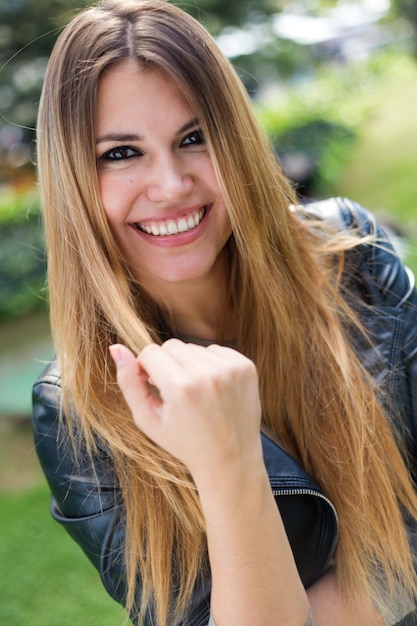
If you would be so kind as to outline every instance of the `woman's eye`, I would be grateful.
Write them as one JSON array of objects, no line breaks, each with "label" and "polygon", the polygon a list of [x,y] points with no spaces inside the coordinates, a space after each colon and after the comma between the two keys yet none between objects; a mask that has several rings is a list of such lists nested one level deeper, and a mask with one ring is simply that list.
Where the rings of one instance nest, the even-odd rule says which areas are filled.
[{"label": "woman's eye", "polygon": [[204,135],[200,129],[194,131],[189,134],[182,140],[181,145],[182,146],[191,146],[196,145],[194,146],[204,145],[205,143]]},{"label": "woman's eye", "polygon": [[109,161],[120,161],[132,158],[140,155],[141,153],[137,150],[128,146],[123,146],[115,148],[110,150],[103,154],[102,160]]}]

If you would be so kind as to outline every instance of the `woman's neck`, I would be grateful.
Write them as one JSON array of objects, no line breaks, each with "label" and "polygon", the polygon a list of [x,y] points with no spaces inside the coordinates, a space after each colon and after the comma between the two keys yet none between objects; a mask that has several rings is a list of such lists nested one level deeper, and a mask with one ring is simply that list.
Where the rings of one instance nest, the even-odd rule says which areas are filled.
[{"label": "woman's neck", "polygon": [[225,303],[225,293],[220,284],[212,284],[195,286],[191,284],[180,284],[165,301],[165,305],[168,310],[174,332],[179,334],[204,340],[216,341],[224,325]]},{"label": "woman's neck", "polygon": [[228,293],[229,293],[227,264],[225,255],[221,255],[208,273],[193,280],[176,282],[154,281],[152,287],[152,297],[165,313],[167,323],[172,332],[176,334],[205,341],[234,340],[233,320],[234,316],[230,309]]}]

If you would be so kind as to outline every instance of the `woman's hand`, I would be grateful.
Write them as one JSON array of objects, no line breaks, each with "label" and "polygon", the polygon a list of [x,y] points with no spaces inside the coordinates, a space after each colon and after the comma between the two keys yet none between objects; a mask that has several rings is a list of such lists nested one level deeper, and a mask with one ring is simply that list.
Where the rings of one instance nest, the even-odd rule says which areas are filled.
[{"label": "woman's hand", "polygon": [[[134,420],[147,436],[184,463],[188,468],[196,481],[211,479],[227,465],[253,463],[261,458],[260,432],[261,409],[256,368],[250,360],[234,350],[213,344],[207,348],[172,339],[160,346],[155,344],[145,347],[137,358],[125,347],[120,345],[112,346],[111,353],[117,365],[117,381],[132,412]],[[152,390],[152,385],[158,389],[159,397]]]},{"label": "woman's hand", "polygon": [[[263,460],[260,433],[261,409],[256,368],[251,361],[234,350],[214,345],[205,348],[173,339],[160,346],[152,344],[144,348],[137,358],[125,347],[118,345],[112,346],[111,353],[117,365],[117,380],[137,424],[145,434],[180,460],[188,467],[197,487],[206,524],[208,549],[212,579],[211,607],[216,626],[261,626],[276,624],[300,626],[307,622],[308,600],[297,571],[279,511],[274,500]],[[152,391],[152,386],[158,388],[159,398]]]}]

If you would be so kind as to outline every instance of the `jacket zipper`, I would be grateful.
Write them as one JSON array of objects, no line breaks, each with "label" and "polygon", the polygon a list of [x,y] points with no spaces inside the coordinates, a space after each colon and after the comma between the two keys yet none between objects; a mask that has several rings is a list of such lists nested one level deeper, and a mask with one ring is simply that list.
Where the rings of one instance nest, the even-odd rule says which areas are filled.
[{"label": "jacket zipper", "polygon": [[333,540],[332,548],[330,554],[334,554],[338,540],[339,536],[339,521],[337,512],[332,502],[322,493],[313,489],[305,488],[276,489],[272,488],[272,492],[273,496],[284,496],[303,495],[307,495],[319,497],[327,503],[333,513],[336,524],[336,532],[335,536]]}]

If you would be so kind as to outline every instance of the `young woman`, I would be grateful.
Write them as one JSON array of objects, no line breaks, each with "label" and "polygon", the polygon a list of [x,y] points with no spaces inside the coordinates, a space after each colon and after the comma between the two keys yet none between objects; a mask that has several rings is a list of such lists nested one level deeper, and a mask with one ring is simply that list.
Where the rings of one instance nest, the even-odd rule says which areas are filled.
[{"label": "young woman", "polygon": [[45,220],[52,329],[57,357],[34,386],[34,432],[40,461],[52,490],[52,514],[78,542],[99,571],[106,589],[138,624],[205,626],[305,625],[372,626],[397,623],[414,610],[417,588],[412,541],[417,519],[417,500],[408,466],[413,462],[417,404],[417,300],[412,280],[371,216],[355,204],[339,199],[299,208],[258,125],[239,79],[204,28],[182,10],[162,0],[107,0],[80,13],[62,32],[49,62],[39,113],[39,174]]}]

